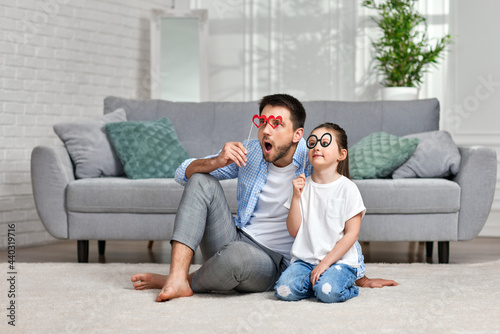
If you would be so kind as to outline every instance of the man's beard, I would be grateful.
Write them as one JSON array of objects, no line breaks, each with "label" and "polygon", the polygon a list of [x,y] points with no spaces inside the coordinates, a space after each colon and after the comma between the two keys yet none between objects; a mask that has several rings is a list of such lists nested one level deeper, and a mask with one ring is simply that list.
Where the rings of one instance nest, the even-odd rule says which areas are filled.
[{"label": "man's beard", "polygon": [[265,161],[271,163],[273,163],[279,160],[285,156],[289,151],[293,144],[294,143],[290,143],[289,145],[279,147],[275,147],[276,151],[276,153],[275,158],[271,160],[271,158],[270,156],[266,158],[265,154],[264,157],[263,155]]}]

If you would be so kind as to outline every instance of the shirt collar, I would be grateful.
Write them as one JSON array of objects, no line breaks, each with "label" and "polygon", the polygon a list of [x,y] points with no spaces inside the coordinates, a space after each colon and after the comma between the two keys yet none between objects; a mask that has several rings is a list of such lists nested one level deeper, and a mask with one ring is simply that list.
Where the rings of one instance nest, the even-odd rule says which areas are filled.
[{"label": "shirt collar", "polygon": [[304,163],[304,161],[307,165],[307,161],[305,162],[305,159],[307,155],[307,149],[305,141],[302,137],[298,143],[296,150],[293,157],[293,161],[294,165],[295,165],[303,170],[305,169]]}]

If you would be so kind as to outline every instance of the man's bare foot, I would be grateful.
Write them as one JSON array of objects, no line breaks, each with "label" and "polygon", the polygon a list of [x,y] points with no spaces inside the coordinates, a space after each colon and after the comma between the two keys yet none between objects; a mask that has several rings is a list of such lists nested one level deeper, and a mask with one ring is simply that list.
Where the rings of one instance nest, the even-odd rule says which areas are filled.
[{"label": "man's bare foot", "polygon": [[151,289],[162,289],[166,282],[169,275],[163,275],[151,273],[139,273],[141,274],[136,274],[131,277],[131,281],[136,283],[132,284],[136,290]]},{"label": "man's bare foot", "polygon": [[158,295],[156,299],[157,302],[162,302],[167,301],[171,299],[183,297],[188,297],[193,295],[193,292],[191,288],[190,283],[188,279],[177,279],[171,276],[168,276],[167,280],[161,291]]}]

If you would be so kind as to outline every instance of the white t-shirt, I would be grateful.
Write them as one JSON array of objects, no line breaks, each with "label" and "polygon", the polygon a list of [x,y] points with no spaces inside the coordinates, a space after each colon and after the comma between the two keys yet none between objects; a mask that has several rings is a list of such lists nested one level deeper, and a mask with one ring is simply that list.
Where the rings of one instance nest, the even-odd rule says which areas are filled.
[{"label": "white t-shirt", "polygon": [[288,215],[288,211],[284,206],[289,194],[292,189],[292,182],[295,178],[295,172],[297,167],[292,163],[285,167],[281,168],[269,162],[267,180],[260,192],[257,204],[248,224],[241,228],[262,245],[270,249],[283,255],[290,262],[290,252],[294,239],[289,233],[286,224],[286,220]]},{"label": "white t-shirt", "polygon": [[[342,175],[337,181],[326,184],[319,184],[314,182],[311,177],[307,177],[305,186],[300,198],[300,205],[302,217],[302,222],[292,247],[291,253],[292,261],[301,260],[311,264],[316,265],[331,251],[344,234],[345,222],[361,212],[363,217],[366,211],[361,195],[355,183]],[[354,244],[338,263],[346,264],[355,268],[359,267],[357,250]],[[290,208],[292,194],[284,206]]]}]

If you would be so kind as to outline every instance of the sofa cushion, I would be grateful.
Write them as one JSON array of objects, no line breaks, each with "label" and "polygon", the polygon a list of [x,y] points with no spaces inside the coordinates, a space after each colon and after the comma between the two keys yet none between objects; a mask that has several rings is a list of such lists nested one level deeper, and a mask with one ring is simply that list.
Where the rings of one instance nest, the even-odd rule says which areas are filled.
[{"label": "sofa cushion", "polygon": [[132,179],[161,178],[172,178],[178,166],[185,160],[190,157],[178,139],[176,132],[171,122],[166,118],[161,118],[155,121],[110,123],[105,126],[113,145],[124,167],[125,172],[128,177]]},{"label": "sofa cushion", "polygon": [[460,207],[461,190],[459,185],[455,182],[443,179],[382,179],[354,180],[360,191],[367,210],[366,214],[416,214],[439,213],[451,213],[458,212]]},{"label": "sofa cushion", "polygon": [[[173,180],[169,178],[155,179],[147,179],[133,180],[121,177],[109,177],[111,178],[89,179],[80,179],[69,183],[67,190],[67,209],[71,212],[106,213],[156,213],[175,214],[177,210],[184,188]],[[237,208],[236,195],[236,179],[220,181],[225,192],[228,202],[233,213],[235,213]]]},{"label": "sofa cushion", "polygon": [[353,179],[364,179],[383,178],[389,176],[393,171],[404,163],[412,154],[418,145],[419,139],[413,138],[403,138],[384,132],[376,132],[367,136],[355,145],[349,149],[349,166],[350,174]]},{"label": "sofa cushion", "polygon": [[75,176],[78,178],[86,178],[106,176],[119,176],[124,174],[123,167],[111,144],[108,139],[104,126],[108,123],[117,122],[123,122],[127,120],[124,109],[118,109],[93,121],[65,123],[60,123],[53,126],[54,131],[65,145],[75,166]]},{"label": "sofa cushion", "polygon": [[429,178],[439,178],[457,174],[459,170],[461,160],[461,156],[457,146],[448,132],[444,131],[433,131],[405,136],[405,138],[418,138],[420,141],[415,151],[407,161],[393,172],[392,178],[412,178],[416,177]]},{"label": "sofa cushion", "polygon": [[[175,214],[177,210],[184,188],[172,179],[151,179],[133,180],[115,177],[116,178],[84,179],[76,180],[69,183],[67,190],[67,209],[71,212],[106,213],[158,213]],[[460,204],[460,188],[456,182],[442,179],[370,179],[370,180],[354,180],[362,195],[364,203],[367,208],[367,214],[384,214],[449,213],[458,212]],[[236,189],[237,179],[220,181],[230,208],[233,213],[237,211]]]}]

